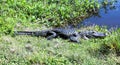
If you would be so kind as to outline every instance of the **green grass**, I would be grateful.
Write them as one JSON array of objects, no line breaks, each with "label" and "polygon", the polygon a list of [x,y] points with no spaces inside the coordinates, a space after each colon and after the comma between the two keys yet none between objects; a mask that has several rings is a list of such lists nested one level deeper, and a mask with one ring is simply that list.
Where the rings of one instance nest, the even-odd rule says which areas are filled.
[{"label": "green grass", "polygon": [[[14,30],[43,30],[48,29],[47,27],[51,28],[51,26],[57,26],[66,25],[66,23],[76,23],[91,15],[90,13],[97,10],[101,6],[95,0],[91,0],[91,2],[87,0],[39,0],[41,1],[35,0],[0,0],[0,65],[119,65],[120,63],[120,36],[120,29],[119,29],[115,31],[113,30],[110,34],[106,28],[101,28],[97,26],[85,27],[79,29],[78,31],[85,30],[94,30],[108,33],[108,36],[104,39],[92,39],[88,40],[80,39],[81,43],[77,43],[69,42],[69,40],[64,40],[60,38],[58,38],[51,40],[46,40],[46,38],[42,37],[21,36],[17,36],[13,37],[11,32]],[[104,0],[106,1],[102,3],[106,5],[108,4],[107,0]],[[94,12],[91,14],[96,13]]]},{"label": "green grass", "polygon": [[106,30],[107,29],[100,28],[97,26],[92,26],[94,27],[80,28],[83,30],[93,30],[93,29],[97,31],[99,30],[100,31],[109,33],[109,35],[106,38],[102,39],[92,39],[88,40],[80,39],[80,41],[82,42],[78,43],[69,42],[69,40],[64,40],[60,38],[57,38],[50,41],[43,37],[39,37],[23,36],[17,36],[13,37],[9,35],[3,35],[0,39],[1,43],[0,41],[0,64],[5,65],[111,65],[120,64],[120,60],[119,62],[120,57],[116,55],[119,53],[117,53],[120,46],[119,41],[120,38],[119,33],[120,31],[118,30],[115,32],[110,33]]}]

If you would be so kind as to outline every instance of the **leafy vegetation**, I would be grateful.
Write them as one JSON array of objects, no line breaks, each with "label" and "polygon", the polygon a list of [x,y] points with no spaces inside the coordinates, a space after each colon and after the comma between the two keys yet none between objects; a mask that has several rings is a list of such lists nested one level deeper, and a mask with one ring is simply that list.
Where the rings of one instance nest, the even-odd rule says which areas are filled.
[{"label": "leafy vegetation", "polygon": [[99,6],[98,2],[94,0],[89,0],[91,1],[87,0],[16,0],[18,1],[12,0],[1,0],[0,3],[1,3],[0,6],[0,25],[1,29],[0,27],[0,32],[7,32],[5,33],[12,31],[16,24],[17,26],[17,23],[20,23],[24,25],[25,25],[29,23],[33,23],[38,22],[36,23],[42,24],[48,26],[60,26],[67,23],[73,23],[78,22],[84,18],[86,18],[87,17],[89,12],[91,12],[96,11],[99,7]]},{"label": "leafy vegetation", "polygon": [[[77,44],[77,43],[68,42],[68,40],[62,40],[61,38],[57,38],[50,41],[49,41],[42,37],[21,36],[17,36],[13,37],[10,35],[5,35],[2,33],[6,33],[8,34],[14,30],[31,30],[46,29],[45,25],[46,26],[60,26],[67,23],[74,23],[78,22],[94,13],[96,13],[100,6],[97,1],[93,0],[39,0],[0,0],[0,36],[1,34],[0,41],[0,64],[3,65],[119,65],[120,63],[119,58],[120,60],[120,29],[119,29],[115,31],[113,29],[110,33],[106,28],[100,28],[99,26],[85,27],[78,29],[81,30],[94,30],[108,33],[107,37],[103,39],[92,39],[88,40],[80,39],[81,42]],[[107,0],[104,0],[103,4],[107,5],[108,4]]]}]

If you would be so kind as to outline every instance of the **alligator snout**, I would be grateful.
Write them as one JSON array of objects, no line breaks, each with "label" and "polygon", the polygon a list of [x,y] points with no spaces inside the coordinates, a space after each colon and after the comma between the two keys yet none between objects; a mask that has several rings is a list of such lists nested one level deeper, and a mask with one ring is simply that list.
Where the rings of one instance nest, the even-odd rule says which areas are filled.
[{"label": "alligator snout", "polygon": [[99,32],[94,32],[92,35],[96,38],[105,38],[108,34],[107,33]]}]

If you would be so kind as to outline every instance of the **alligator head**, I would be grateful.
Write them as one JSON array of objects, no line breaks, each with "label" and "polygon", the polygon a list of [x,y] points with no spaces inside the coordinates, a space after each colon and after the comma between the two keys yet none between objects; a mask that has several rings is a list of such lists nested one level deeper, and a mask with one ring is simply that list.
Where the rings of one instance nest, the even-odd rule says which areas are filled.
[{"label": "alligator head", "polygon": [[93,38],[104,38],[108,35],[106,33],[94,31],[81,31],[83,32],[79,32],[79,34],[82,38],[86,39]]},{"label": "alligator head", "polygon": [[96,38],[105,38],[107,35],[107,33],[99,32],[94,31],[93,33],[92,31],[92,36]]}]

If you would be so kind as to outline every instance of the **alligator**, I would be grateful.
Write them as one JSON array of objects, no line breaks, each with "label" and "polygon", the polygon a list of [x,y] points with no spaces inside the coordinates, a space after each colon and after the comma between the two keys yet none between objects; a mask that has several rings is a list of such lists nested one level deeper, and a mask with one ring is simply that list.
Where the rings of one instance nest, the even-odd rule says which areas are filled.
[{"label": "alligator", "polygon": [[105,38],[107,35],[105,33],[94,31],[86,31],[78,32],[73,28],[69,29],[71,28],[56,28],[54,29],[49,30],[35,31],[14,31],[15,35],[30,35],[39,37],[40,36],[45,37],[48,39],[46,40],[51,40],[51,39],[59,37],[64,39],[68,39],[73,42],[79,42],[80,37],[81,38],[85,39],[94,38]]}]

